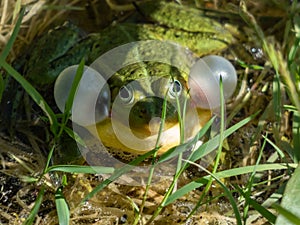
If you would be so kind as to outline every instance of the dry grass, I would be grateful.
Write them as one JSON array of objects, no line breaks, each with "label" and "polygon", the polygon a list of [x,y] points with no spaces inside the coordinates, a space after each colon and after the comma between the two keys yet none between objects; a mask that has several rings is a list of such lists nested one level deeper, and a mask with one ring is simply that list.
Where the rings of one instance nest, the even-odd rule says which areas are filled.
[{"label": "dry grass", "polygon": [[[272,94],[272,77],[274,73],[266,61],[266,57],[253,54],[245,57],[249,64],[256,63],[267,67],[263,70],[247,69],[237,66],[240,77],[240,89],[228,106],[229,122],[233,124],[257,111],[262,109],[261,120],[252,122],[233,135],[229,141],[229,147],[231,151],[225,152],[222,165],[222,169],[251,165],[255,164],[258,152],[262,145],[263,139],[261,135],[267,132],[286,143],[291,142],[291,133],[290,114],[286,111],[281,118],[281,130],[274,130],[272,124],[277,122],[272,110],[273,105],[269,105]],[[112,184],[96,196],[87,204],[79,207],[77,203],[104,178],[86,175],[69,176],[70,184],[64,194],[70,205],[71,217],[71,224],[120,224],[124,219],[128,225],[134,220],[135,213],[133,203],[140,205],[144,189],[140,187],[131,187]],[[0,139],[0,149],[1,169],[7,181],[15,181],[15,188],[19,191],[8,193],[3,191],[0,199],[9,198],[6,202],[10,204],[0,206],[0,219],[7,224],[21,224],[27,216],[33,205],[38,189],[36,185],[22,182],[20,178],[31,177],[41,172],[44,160],[40,154],[30,154],[31,149],[37,149],[33,146],[27,146],[22,143],[13,144],[4,139]],[[58,0],[50,1],[42,0],[38,1],[28,0],[1,0],[0,5],[0,53],[10,37],[22,5],[27,5],[28,10],[22,22],[21,31],[9,56],[9,62],[15,60],[24,47],[28,45],[40,34],[64,18],[74,6],[78,6],[79,0],[62,1]],[[223,214],[231,210],[230,205],[225,201],[221,203],[215,203],[204,206],[201,211],[208,211],[204,213],[197,212],[191,219],[190,224],[234,224],[235,220]],[[181,224],[190,208],[195,205],[201,192],[197,190],[180,201],[167,207],[155,224]],[[55,187],[56,178],[50,176],[45,178],[45,183],[49,182],[49,194],[45,196],[42,212],[38,217],[36,224],[57,224],[57,220],[53,198]],[[280,1],[270,9],[269,0],[261,1],[247,1],[250,12],[261,18],[269,17],[282,18],[285,12],[281,5],[284,0]],[[160,184],[151,188],[149,197],[145,206],[145,218],[149,218],[168,187],[168,181],[169,177],[165,177],[166,183]],[[229,1],[215,0],[199,2],[199,6],[233,13],[233,19],[238,16],[238,1]],[[252,46],[261,51],[261,45],[254,45],[257,41],[253,31],[246,27],[243,31],[250,37],[239,36],[241,44],[237,46],[249,50]],[[277,184],[269,183],[256,192],[258,196],[269,197]],[[247,182],[248,176],[241,176],[231,180],[229,185],[235,184],[242,185]],[[280,24],[266,30],[266,34],[273,34],[282,28]],[[267,161],[273,152],[271,151],[269,155],[265,155],[263,161]],[[270,172],[269,178],[282,175]],[[184,184],[191,180],[186,177],[181,180]],[[257,137],[253,143],[249,141],[252,137]],[[280,42],[283,37],[277,37],[276,42]],[[265,220],[258,220],[257,224],[262,224]],[[229,57],[234,58],[234,54],[229,53]],[[220,188],[216,188],[214,192],[220,192]],[[199,172],[190,170],[194,175]],[[257,128],[260,123],[264,123],[261,127]],[[206,206],[213,210],[207,210]]]},{"label": "dry grass", "polygon": [[6,45],[11,35],[15,25],[18,16],[22,7],[26,7],[25,15],[22,21],[21,30],[15,43],[14,47],[11,52],[9,60],[12,61],[14,60],[23,47],[31,43],[35,37],[42,33],[52,24],[59,19],[75,5],[79,3],[79,0],[65,1],[56,0],[52,1],[40,0],[41,1],[29,0],[2,0],[0,3],[0,53],[2,48]]}]

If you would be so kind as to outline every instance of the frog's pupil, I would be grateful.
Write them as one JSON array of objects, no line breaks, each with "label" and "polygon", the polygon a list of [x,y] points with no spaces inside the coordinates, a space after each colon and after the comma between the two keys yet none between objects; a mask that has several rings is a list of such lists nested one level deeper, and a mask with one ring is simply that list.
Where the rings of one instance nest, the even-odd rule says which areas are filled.
[{"label": "frog's pupil", "polygon": [[119,91],[119,95],[122,100],[125,100],[129,101],[131,97],[131,95],[128,89],[129,88],[123,87],[121,87]]},{"label": "frog's pupil", "polygon": [[171,84],[169,91],[169,94],[171,98],[176,98],[177,95],[177,98],[180,94],[182,90],[182,88],[181,84],[178,80],[174,80]]},{"label": "frog's pupil", "polygon": [[176,79],[173,83],[172,87],[172,91],[175,93],[179,93],[181,90],[181,83],[177,80]]}]

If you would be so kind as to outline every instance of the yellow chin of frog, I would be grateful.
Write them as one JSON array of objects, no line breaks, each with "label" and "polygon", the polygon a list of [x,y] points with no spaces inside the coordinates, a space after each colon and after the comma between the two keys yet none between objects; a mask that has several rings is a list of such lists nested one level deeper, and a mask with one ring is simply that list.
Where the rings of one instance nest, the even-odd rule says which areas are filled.
[{"label": "yellow chin of frog", "polygon": [[[96,129],[87,127],[97,139],[98,137],[102,143],[113,156],[117,156],[126,161],[133,158],[138,155],[144,154],[149,151],[155,148],[158,136],[158,133],[151,133],[151,129],[154,127],[159,126],[159,121],[150,121],[149,125],[144,127],[144,131],[140,129],[136,131],[120,122],[116,121],[111,122],[111,119],[107,119],[96,124]],[[186,116],[185,131],[185,140],[188,140],[195,136],[203,126],[211,117],[211,111],[197,108],[197,119],[194,114],[187,112]],[[180,145],[180,127],[178,122],[174,124],[166,124],[166,126],[170,128],[164,130],[160,135],[158,154],[162,154],[171,148]],[[145,136],[141,135],[138,138],[134,133],[140,133],[144,132]]]}]

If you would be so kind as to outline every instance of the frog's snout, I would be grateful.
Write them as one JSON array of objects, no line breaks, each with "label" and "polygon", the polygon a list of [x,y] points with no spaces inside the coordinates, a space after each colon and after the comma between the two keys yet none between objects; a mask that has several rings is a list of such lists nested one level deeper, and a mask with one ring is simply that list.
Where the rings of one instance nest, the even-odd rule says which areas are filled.
[{"label": "frog's snout", "polygon": [[[146,97],[139,101],[134,104],[130,110],[129,115],[129,125],[134,134],[138,136],[149,136],[158,133],[160,126],[161,119],[163,111],[163,104],[165,100],[161,98],[157,97]],[[175,107],[171,103],[167,102],[166,116],[164,128],[168,128],[174,125],[177,121],[177,111]]]}]

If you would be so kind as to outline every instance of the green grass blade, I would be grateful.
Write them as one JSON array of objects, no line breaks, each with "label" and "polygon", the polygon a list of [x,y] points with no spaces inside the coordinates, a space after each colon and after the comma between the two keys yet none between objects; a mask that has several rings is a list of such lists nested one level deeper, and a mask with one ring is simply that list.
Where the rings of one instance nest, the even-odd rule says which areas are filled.
[{"label": "green grass blade", "polygon": [[[203,144],[196,150],[195,150],[190,159],[190,161],[194,162],[199,159],[208,154],[217,148],[219,144],[220,140],[220,135],[217,135],[211,139]],[[244,119],[238,123],[229,128],[224,131],[224,139],[240,128],[245,125],[257,116],[258,112]]]},{"label": "green grass blade", "polygon": [[84,147],[86,147],[86,143],[84,141],[75,131],[70,128],[66,126],[65,125],[64,130],[65,132],[79,144]]},{"label": "green grass blade", "polygon": [[[219,142],[216,155],[214,162],[212,173],[208,173],[211,174],[215,174],[219,165],[220,158],[222,153],[222,149],[224,137],[225,121],[225,107],[224,100],[223,87],[222,76],[220,76],[220,83],[219,81],[220,89],[220,116],[221,120],[220,123],[220,127]],[[204,198],[208,193],[210,189],[213,182],[213,176],[211,176],[207,184],[198,201],[196,205],[191,212],[190,211],[189,217],[197,211],[201,205]],[[241,220],[240,217],[238,222],[240,225]],[[202,168],[203,167],[199,165],[199,167],[201,167]],[[234,211],[235,209],[233,205]]]},{"label": "green grass blade", "polygon": [[296,112],[297,110],[297,108],[295,106],[291,105],[283,105],[284,109],[292,112]]},{"label": "green grass blade", "polygon": [[[294,214],[298,217],[300,217],[300,203],[299,205],[300,199],[300,166],[298,165],[292,176],[289,180],[288,182],[282,198],[281,207]],[[277,225],[285,224],[290,225],[288,224],[293,224],[287,221],[288,218],[284,218],[285,216],[286,215],[280,216],[280,214],[276,222]]]},{"label": "green grass blade", "polygon": [[[177,166],[176,171],[174,177],[165,194],[164,195],[163,199],[156,209],[147,223],[148,224],[152,222],[159,214],[163,208],[165,204],[165,203],[173,191],[177,183],[179,177],[184,171],[187,168],[188,164],[186,161],[182,166],[180,162],[180,169],[177,163]],[[202,137],[206,132],[211,125],[214,119],[215,118],[211,118],[211,120],[205,125],[203,130],[201,129],[199,133],[193,139],[193,140],[185,144],[176,147],[168,151],[163,159],[164,161],[167,159],[171,158],[171,155],[173,158],[175,151],[180,157],[180,154],[188,148],[188,145],[193,145],[198,141],[200,136]]]},{"label": "green grass blade", "polygon": [[[154,170],[156,165],[157,155],[157,151],[155,151],[153,155],[153,156],[150,169],[148,175],[148,177],[145,190],[144,193],[141,206],[140,205],[140,210],[138,211],[137,218],[136,218],[134,223],[132,224],[134,225],[138,224],[139,221],[144,208],[146,203],[147,197],[150,187],[153,178]],[[165,97],[163,103],[161,116],[161,120],[157,138],[156,140],[155,149],[157,150],[159,149],[159,145],[161,134],[162,134],[165,123],[166,116],[167,110],[167,98],[168,90],[165,94]]]},{"label": "green grass blade", "polygon": [[25,10],[25,6],[21,11],[18,19],[16,23],[13,31],[11,36],[6,45],[5,45],[3,50],[1,54],[0,55],[0,67],[1,69],[1,64],[4,62],[10,51],[11,50],[15,40],[16,40],[17,36],[19,32],[22,20],[24,15]]},{"label": "green grass blade", "polygon": [[[277,218],[275,225],[283,225],[281,224],[290,225],[300,225],[300,217],[296,216],[295,214],[280,206],[281,205],[274,204],[273,207],[279,212],[281,216]],[[281,218],[284,218],[284,224]]]},{"label": "green grass blade", "polygon": [[51,147],[51,148],[47,156],[47,158],[45,166],[43,172],[43,174],[45,174],[47,170],[48,169],[51,162],[52,156],[54,151],[56,147],[56,146],[54,143]]},{"label": "green grass blade", "polygon": [[244,206],[243,215],[244,223],[246,224],[247,219],[249,216],[248,214],[251,203],[249,202],[251,198],[251,193],[253,189],[253,186],[256,173],[256,169],[260,162],[263,154],[263,151],[265,147],[267,140],[266,142],[266,138],[263,143],[261,148],[260,149],[259,154],[256,161],[254,169],[251,174],[247,184],[246,186],[246,190],[247,191],[243,192],[245,200],[246,200]]},{"label": "green grass blade", "polygon": [[268,199],[267,199],[263,202],[262,206],[267,208],[271,207],[271,205],[278,203],[282,198],[286,185],[286,183],[282,183],[284,184],[280,185],[278,189],[270,195]]},{"label": "green grass blade", "polygon": [[[213,179],[217,181],[223,189],[230,202],[235,214],[237,222],[238,225],[242,225],[242,222],[238,207],[234,198],[231,192],[219,178],[216,174],[212,173],[205,168],[200,165],[193,162],[187,161],[190,163],[198,167],[202,170],[209,174],[210,176],[210,180],[208,182],[209,184],[212,179]],[[190,215],[194,212],[192,211]]]},{"label": "green grass blade", "polygon": [[55,194],[55,198],[56,210],[58,215],[59,225],[69,225],[70,217],[70,213],[68,205],[63,195],[62,191],[62,187],[60,188],[58,188]]},{"label": "green grass blade", "polygon": [[239,59],[236,60],[239,65],[244,68],[247,68],[257,70],[263,70],[264,68],[263,66],[252,64],[250,65],[243,61]]},{"label": "green grass blade", "polygon": [[83,58],[78,66],[75,77],[74,78],[69,94],[65,105],[64,116],[63,115],[64,120],[63,122],[67,121],[71,112],[71,111],[75,96],[78,86],[83,74],[84,70],[84,60]]},{"label": "green grass blade", "polygon": [[1,66],[16,80],[20,83],[25,90],[43,111],[47,116],[50,122],[51,126],[51,130],[56,136],[58,128],[58,124],[56,116],[50,107],[37,90],[21,75],[13,68],[7,63],[4,61],[0,62],[0,66]]},{"label": "green grass blade", "polygon": [[299,48],[300,40],[298,37],[294,42],[293,46],[291,47],[289,52],[288,55],[288,61],[289,67],[291,66],[294,61],[297,54]]},{"label": "green grass blade", "polygon": [[[270,170],[274,170],[289,169],[290,167],[294,168],[297,167],[297,164],[283,164],[275,163],[273,164],[263,164],[256,166],[250,166],[241,167],[223,171],[218,172],[215,174],[219,179],[226,178],[243,174],[252,173],[255,168],[256,167],[257,172]],[[173,202],[177,199],[192,191],[197,188],[201,187],[202,186],[208,182],[209,176],[205,176],[189,183],[179,189],[171,195],[165,203],[164,206],[165,206]]]},{"label": "green grass blade", "polygon": [[294,153],[293,151],[294,158],[294,162],[299,162],[300,160],[300,112],[294,112],[293,117],[293,123],[292,127],[293,137],[293,145]]},{"label": "green grass blade", "polygon": [[170,150],[161,155],[158,161],[158,163],[161,163],[170,159],[182,153],[192,146],[202,137],[203,137],[208,130],[211,126],[215,118],[215,116],[208,121],[194,138],[188,142],[170,149]]},{"label": "green grass blade", "polygon": [[46,170],[46,174],[47,173],[55,171],[58,171],[70,173],[76,173],[95,174],[105,174],[112,173],[116,170],[112,167],[93,166],[92,166],[70,165],[53,165],[55,166],[51,166]]},{"label": "green grass blade", "polygon": [[281,158],[281,159],[285,158],[285,154],[284,153],[278,146],[265,136],[263,134],[264,139],[275,149]]},{"label": "green grass blade", "polygon": [[43,5],[45,6],[41,7],[47,10],[67,10],[72,11],[70,10],[79,11],[83,11],[86,9],[83,7],[78,6],[64,5],[60,5],[50,4],[46,4],[48,5]]},{"label": "green grass blade", "polygon": [[288,92],[289,97],[298,110],[300,111],[300,102],[296,86],[292,76],[290,72],[285,67],[284,63],[282,63],[284,56],[282,55],[282,51],[276,51],[274,43],[270,42],[266,39],[263,31],[256,21],[255,17],[248,11],[246,5],[245,1],[241,1],[240,8],[240,15],[248,25],[254,29],[262,44],[263,49],[270,61],[274,68],[276,76],[275,76],[273,84],[273,92],[275,112],[276,116],[279,116],[281,112],[280,108],[281,104],[280,81],[284,81],[286,88],[287,94]]},{"label": "green grass blade", "polygon": [[273,99],[274,105],[273,105],[276,118],[276,122],[277,120],[278,124],[280,124],[281,116],[281,96],[280,83],[279,76],[278,74],[275,78],[274,76],[273,85]]},{"label": "green grass blade", "polygon": [[124,174],[132,170],[133,166],[137,165],[143,161],[150,156],[152,156],[157,150],[155,149],[153,150],[148,152],[138,157],[128,164],[120,168],[114,170],[116,171],[108,178],[101,183],[90,192],[82,201],[83,202],[87,201],[100,191],[102,190],[108,185],[112,182],[114,181]]},{"label": "green grass blade", "polygon": [[8,64],[5,60],[13,46],[14,42],[18,35],[21,24],[25,10],[25,6],[21,11],[11,36],[4,48],[0,56],[0,68],[3,67],[7,72],[9,74],[15,78],[23,87],[26,91],[41,108],[44,111],[48,118],[50,122],[51,126],[51,131],[55,134],[56,134],[58,125],[55,115],[44,99],[42,97],[31,84],[24,79],[21,75]]},{"label": "green grass blade", "polygon": [[[84,70],[84,60],[83,58],[78,66],[73,82],[72,83],[72,84],[67,100],[65,104],[65,107],[62,119],[61,124],[60,130],[57,136],[57,138],[61,136],[64,130],[65,132],[66,130],[66,125],[71,114],[74,100],[78,86],[83,74]],[[75,136],[73,132],[73,135],[70,135],[70,137],[74,138],[75,141],[76,139],[80,141],[80,143],[84,143],[79,139],[79,136]],[[69,131],[68,134],[71,134]],[[85,144],[82,145],[85,146]]]},{"label": "green grass blade", "polygon": [[38,194],[37,199],[35,201],[34,207],[32,209],[28,217],[23,224],[24,225],[32,225],[35,219],[35,217],[37,214],[41,205],[43,198],[45,189],[46,188],[42,187]]},{"label": "green grass blade", "polygon": [[240,194],[244,197],[249,205],[250,205],[265,218],[271,223],[274,224],[276,219],[276,216],[267,209],[260,204],[258,203],[249,196],[247,192],[246,194],[243,190],[236,186],[236,188]]}]

